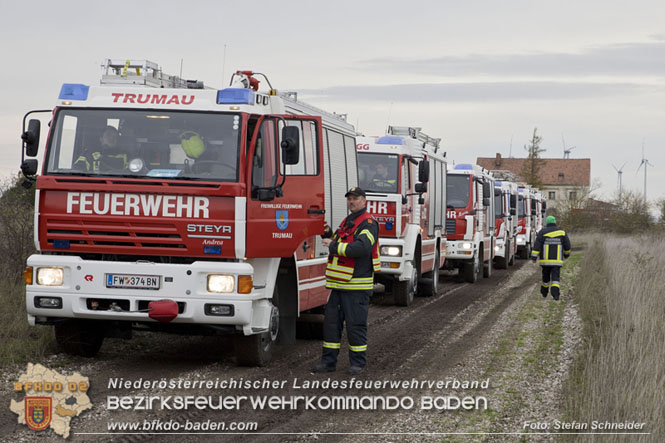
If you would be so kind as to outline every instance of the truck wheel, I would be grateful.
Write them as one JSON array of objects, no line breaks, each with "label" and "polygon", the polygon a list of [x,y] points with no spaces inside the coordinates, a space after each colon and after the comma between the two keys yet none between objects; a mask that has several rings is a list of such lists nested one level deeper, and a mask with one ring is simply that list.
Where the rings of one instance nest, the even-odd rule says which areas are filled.
[{"label": "truck wheel", "polygon": [[496,268],[501,269],[507,269],[508,260],[508,256],[510,252],[510,243],[507,241],[504,245],[504,256],[502,257],[496,257]]},{"label": "truck wheel", "polygon": [[463,266],[464,281],[471,283],[476,283],[478,279],[480,266],[479,257],[477,253],[474,257],[473,261],[469,262],[464,262]]},{"label": "truck wheel", "polygon": [[270,319],[269,331],[258,334],[248,335],[250,336],[239,335],[235,337],[235,354],[237,364],[241,366],[257,366],[262,367],[268,365],[272,358],[272,353],[279,329],[279,311],[277,307],[273,306]]},{"label": "truck wheel", "polygon": [[513,266],[515,262],[515,253],[510,253],[512,252],[510,247],[513,246],[509,243],[511,242],[507,242],[506,250],[506,254],[509,254],[510,256],[508,263],[509,266]]},{"label": "truck wheel", "polygon": [[104,332],[103,328],[99,323],[88,320],[83,320],[73,319],[54,325],[56,341],[61,348],[68,354],[88,357],[92,357],[96,355],[103,344],[104,336]]},{"label": "truck wheel", "polygon": [[490,278],[492,274],[493,260],[489,259],[486,264],[485,262],[483,265],[483,276],[486,278]]},{"label": "truck wheel", "polygon": [[439,279],[440,255],[438,248],[435,252],[435,256],[434,267],[433,271],[427,273],[423,276],[427,279],[420,286],[420,291],[419,295],[429,297],[437,294],[437,290]]},{"label": "truck wheel", "polygon": [[405,281],[394,280],[393,286],[394,303],[399,306],[409,306],[412,304],[417,287],[417,270],[413,266],[411,278],[409,280]]}]

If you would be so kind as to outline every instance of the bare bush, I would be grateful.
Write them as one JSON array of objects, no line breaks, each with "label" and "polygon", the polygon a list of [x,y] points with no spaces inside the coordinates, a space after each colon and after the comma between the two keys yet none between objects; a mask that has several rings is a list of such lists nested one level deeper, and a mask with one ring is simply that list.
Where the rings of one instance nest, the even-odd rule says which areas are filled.
[{"label": "bare bush", "polygon": [[0,244],[0,280],[14,284],[21,281],[27,257],[35,252],[33,233],[34,203],[34,188],[26,189],[20,185],[17,179],[0,186]]}]

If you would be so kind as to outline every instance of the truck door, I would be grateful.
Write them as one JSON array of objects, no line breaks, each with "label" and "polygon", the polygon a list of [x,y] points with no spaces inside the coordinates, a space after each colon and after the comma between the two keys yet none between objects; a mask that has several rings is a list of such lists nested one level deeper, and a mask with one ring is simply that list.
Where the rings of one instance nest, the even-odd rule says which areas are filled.
[{"label": "truck door", "polygon": [[[247,163],[247,175],[246,256],[251,257],[292,257],[295,252],[298,259],[313,257],[315,235],[322,235],[324,216],[324,191],[322,171],[321,140],[321,117],[303,116],[283,116],[281,117],[265,117],[258,120],[251,142]],[[298,127],[299,132],[299,160],[297,164],[289,165],[284,164],[280,148],[282,129],[285,125]]]}]

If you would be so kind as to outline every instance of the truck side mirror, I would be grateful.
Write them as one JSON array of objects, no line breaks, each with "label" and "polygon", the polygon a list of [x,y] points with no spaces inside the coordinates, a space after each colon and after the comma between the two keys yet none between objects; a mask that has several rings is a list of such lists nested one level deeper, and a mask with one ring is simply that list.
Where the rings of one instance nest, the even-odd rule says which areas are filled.
[{"label": "truck side mirror", "polygon": [[[32,176],[36,174],[37,173],[38,165],[38,160],[34,159],[25,159],[21,165],[21,170],[25,177],[26,176]],[[32,154],[35,155],[37,154]]]},{"label": "truck side mirror", "polygon": [[494,191],[494,196],[497,197],[501,196],[502,194],[501,190],[499,188],[495,188]]},{"label": "truck side mirror", "polygon": [[23,140],[27,156],[32,157],[36,156],[38,152],[39,143],[40,137],[40,121],[35,119],[31,119],[28,124],[28,130],[21,135],[21,139]]},{"label": "truck side mirror", "polygon": [[547,205],[546,201],[543,201],[542,204],[542,214],[545,214],[546,213]]},{"label": "truck side mirror", "polygon": [[486,207],[490,205],[490,199],[485,197],[484,199],[483,197],[483,206],[487,206]]},{"label": "truck side mirror", "polygon": [[429,161],[425,160],[421,160],[419,163],[418,168],[418,181],[423,183],[427,183],[429,180]]},{"label": "truck side mirror", "polygon": [[512,216],[516,215],[517,211],[516,212],[516,208],[512,207],[510,209],[510,215],[514,215]]},{"label": "truck side mirror", "polygon": [[531,208],[532,212],[535,212],[537,207],[536,205],[536,201],[535,199],[531,199]]},{"label": "truck side mirror", "polygon": [[491,195],[491,191],[490,182],[488,181],[483,181],[483,195],[486,197]]},{"label": "truck side mirror", "polygon": [[282,130],[282,140],[280,145],[282,149],[282,160],[285,165],[291,165],[299,163],[299,128],[294,126],[284,126]]},{"label": "truck side mirror", "polygon": [[516,195],[512,194],[511,193],[510,200],[510,204],[511,208],[515,209],[517,206],[517,200]]},{"label": "truck side mirror", "polygon": [[421,194],[427,192],[427,183],[416,183],[414,188],[416,192]]}]

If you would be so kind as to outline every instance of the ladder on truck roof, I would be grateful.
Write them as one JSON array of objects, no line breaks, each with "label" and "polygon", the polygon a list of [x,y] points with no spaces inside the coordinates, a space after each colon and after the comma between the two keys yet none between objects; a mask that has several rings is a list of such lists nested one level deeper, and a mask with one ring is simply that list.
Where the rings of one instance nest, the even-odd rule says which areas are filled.
[{"label": "ladder on truck roof", "polygon": [[421,128],[413,127],[389,126],[387,131],[390,135],[403,136],[407,136],[421,141],[438,148],[441,140],[440,138],[434,138],[427,135],[421,131]]},{"label": "ladder on truck roof", "polygon": [[186,80],[177,76],[165,74],[157,63],[148,60],[114,59],[106,59],[102,67],[104,70],[100,83],[103,85],[133,85],[160,88],[193,89],[204,89],[203,81]]}]

